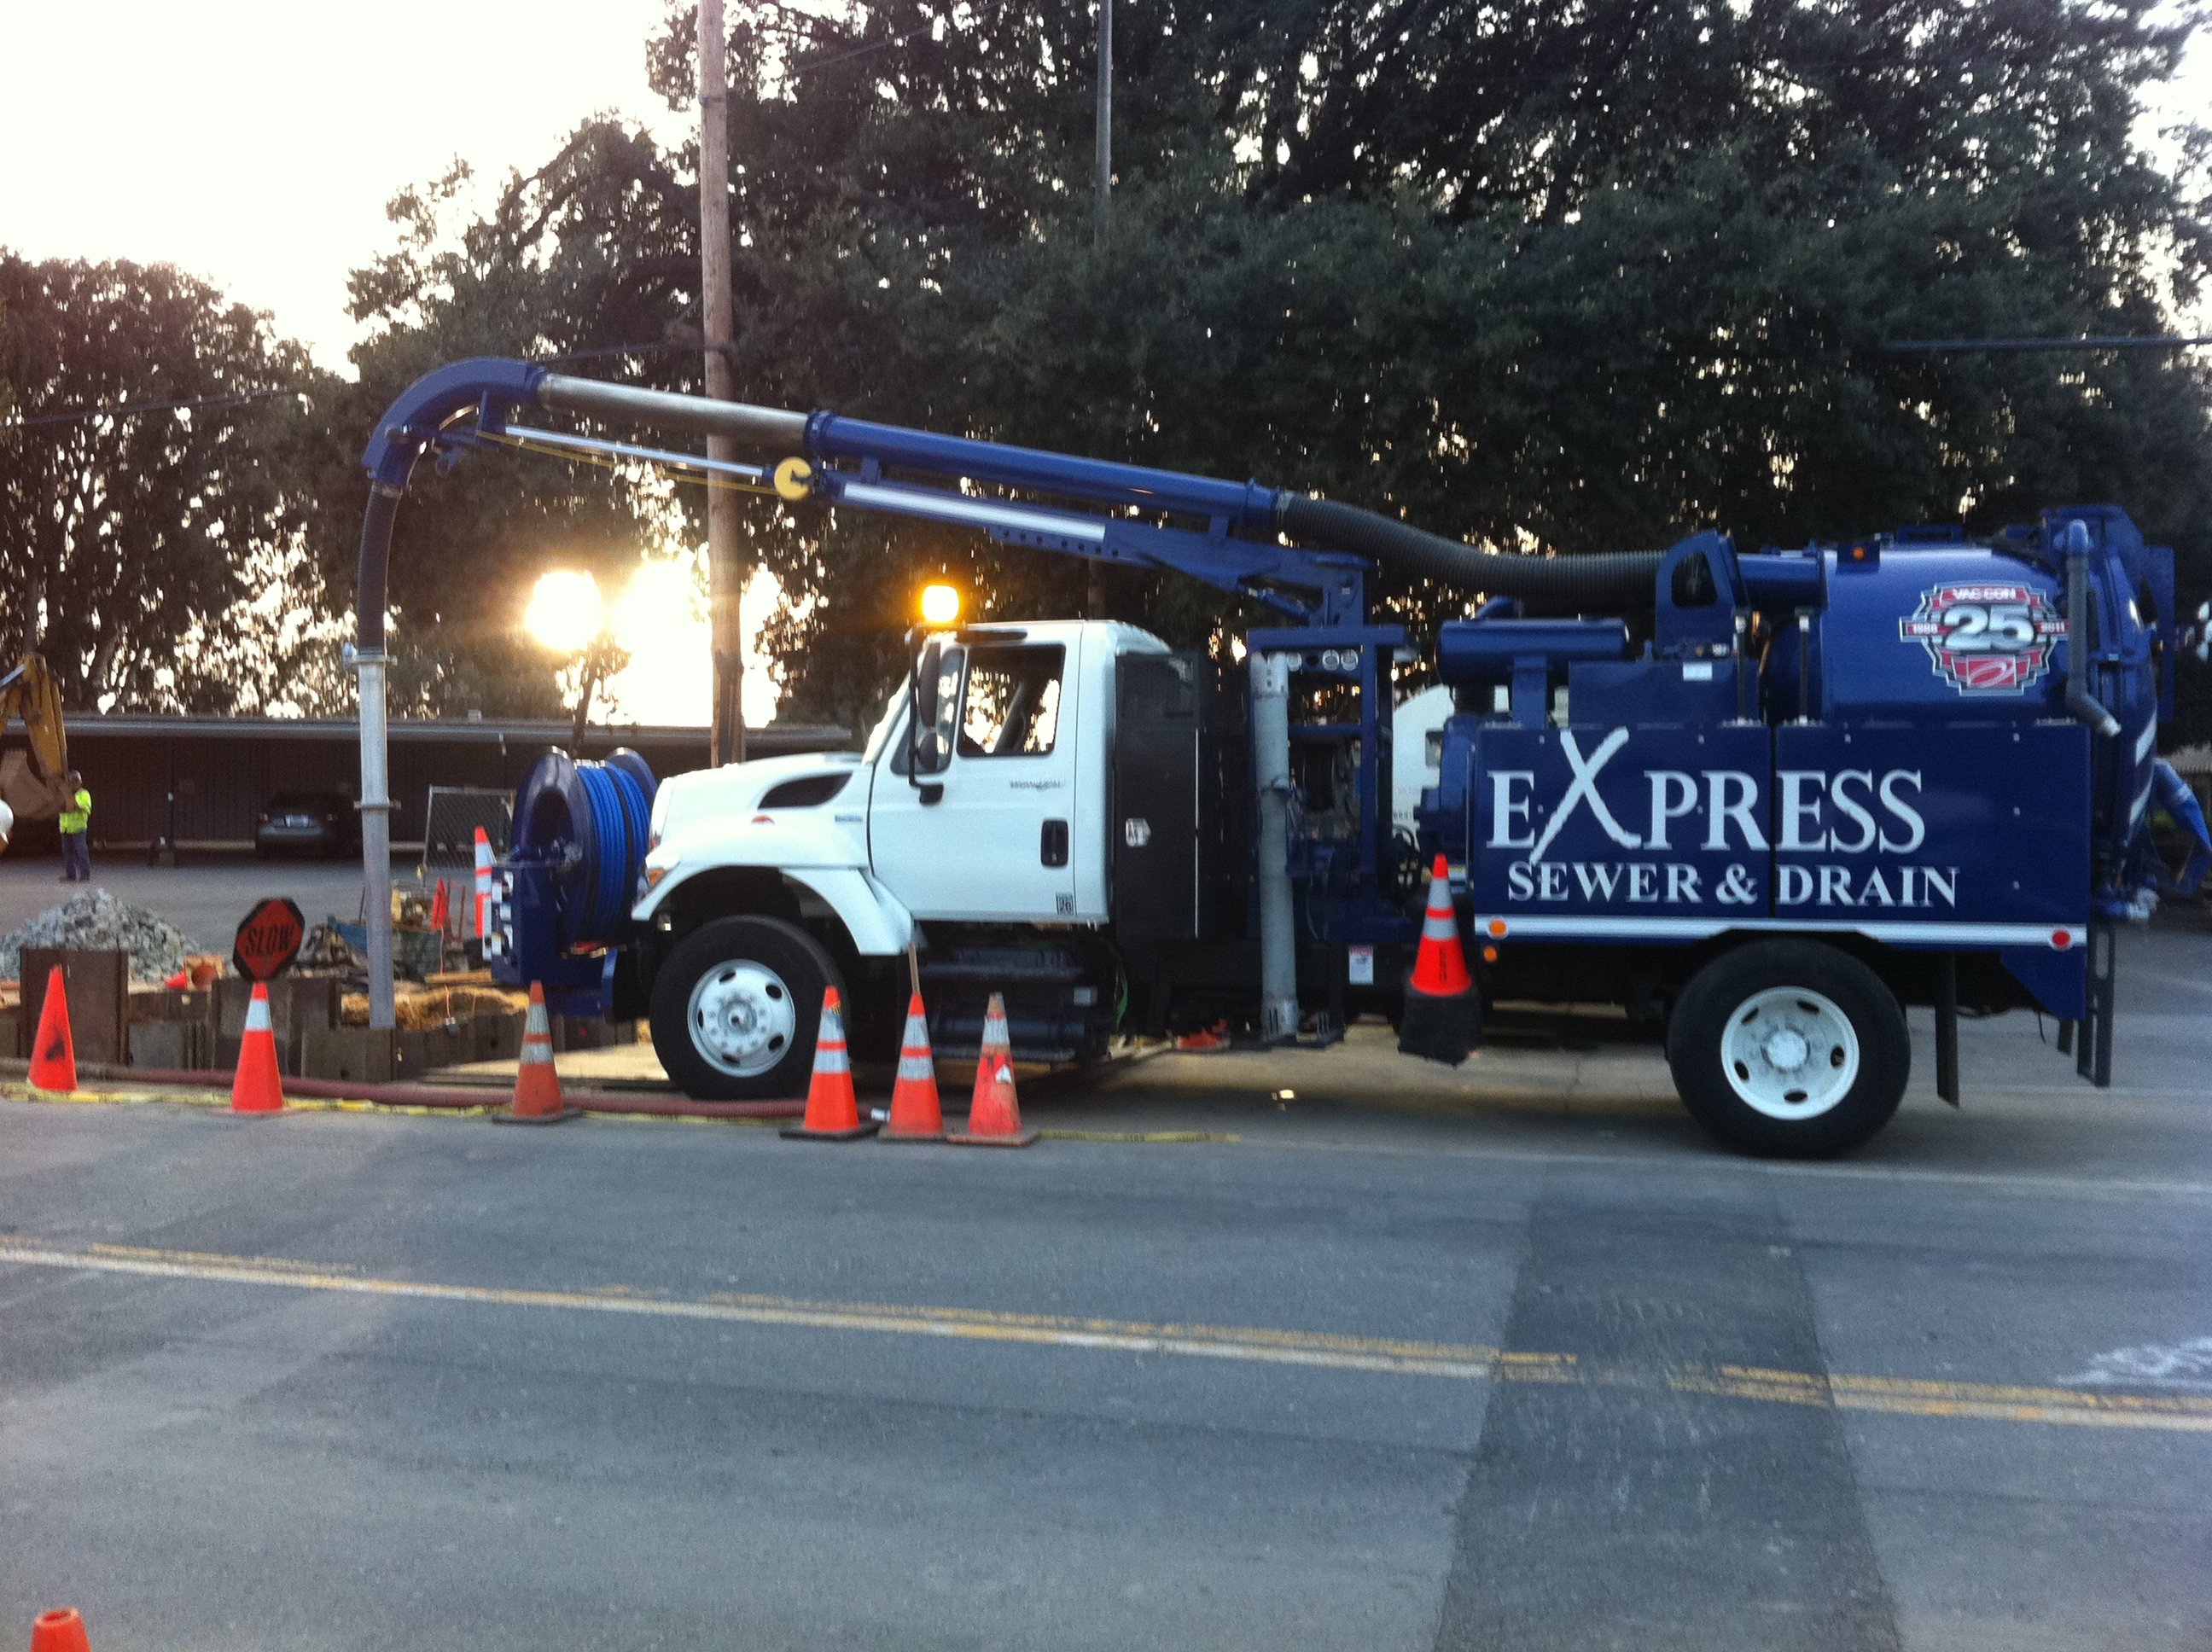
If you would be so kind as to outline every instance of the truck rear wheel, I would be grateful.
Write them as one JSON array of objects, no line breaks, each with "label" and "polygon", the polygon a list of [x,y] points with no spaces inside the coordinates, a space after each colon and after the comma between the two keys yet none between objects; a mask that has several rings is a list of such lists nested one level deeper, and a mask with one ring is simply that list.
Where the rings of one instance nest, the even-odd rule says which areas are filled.
[{"label": "truck rear wheel", "polygon": [[787,921],[760,917],[730,917],[707,923],[679,942],[656,973],[651,994],[650,1019],[656,1053],[671,1078],[694,1099],[763,1100],[801,1096],[809,1080],[825,988],[843,986],[834,962],[811,936]]},{"label": "truck rear wheel", "polygon": [[1900,1103],[1910,1073],[1910,1043],[1904,1014],[1886,983],[1863,962],[1830,946],[1794,939],[1745,944],[1712,961],[1695,975],[1673,1007],[1666,1051],[1678,1092],[1692,1117],[1722,1142],[1740,1151],[1773,1157],[1822,1157],[1849,1152],[1870,1139],[1889,1121]]}]

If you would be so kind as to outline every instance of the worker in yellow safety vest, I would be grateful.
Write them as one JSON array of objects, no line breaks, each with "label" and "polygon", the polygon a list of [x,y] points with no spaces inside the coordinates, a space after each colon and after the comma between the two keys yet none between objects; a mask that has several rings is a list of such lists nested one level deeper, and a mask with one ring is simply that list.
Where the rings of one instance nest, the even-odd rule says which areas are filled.
[{"label": "worker in yellow safety vest", "polygon": [[92,805],[91,794],[83,786],[81,773],[72,769],[65,774],[64,783],[68,802],[59,814],[58,822],[62,841],[64,881],[89,881],[91,877],[88,843],[88,827]]}]

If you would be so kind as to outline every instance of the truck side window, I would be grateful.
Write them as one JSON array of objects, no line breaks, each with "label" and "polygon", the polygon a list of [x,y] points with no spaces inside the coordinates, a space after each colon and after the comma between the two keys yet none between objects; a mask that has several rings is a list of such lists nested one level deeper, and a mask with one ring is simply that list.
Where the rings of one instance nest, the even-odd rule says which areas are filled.
[{"label": "truck side window", "polygon": [[1066,651],[1056,646],[981,647],[970,651],[966,696],[959,732],[958,750],[963,758],[1046,755],[1054,749]]}]

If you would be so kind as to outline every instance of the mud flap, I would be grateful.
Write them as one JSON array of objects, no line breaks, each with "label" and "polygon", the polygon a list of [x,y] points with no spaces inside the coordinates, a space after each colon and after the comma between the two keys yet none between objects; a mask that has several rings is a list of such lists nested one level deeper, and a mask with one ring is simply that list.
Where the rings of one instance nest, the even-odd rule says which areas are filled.
[{"label": "mud flap", "polygon": [[1960,1103],[1959,1060],[1959,1021],[1956,957],[1946,953],[1938,964],[1935,1007],[1936,1090],[1939,1098],[1957,1108]]},{"label": "mud flap", "polygon": [[2111,1086],[2116,992],[2116,932],[2111,923],[2092,922],[2087,940],[2087,974],[2085,1012],[2076,1044],[2076,1073],[2100,1089]]}]

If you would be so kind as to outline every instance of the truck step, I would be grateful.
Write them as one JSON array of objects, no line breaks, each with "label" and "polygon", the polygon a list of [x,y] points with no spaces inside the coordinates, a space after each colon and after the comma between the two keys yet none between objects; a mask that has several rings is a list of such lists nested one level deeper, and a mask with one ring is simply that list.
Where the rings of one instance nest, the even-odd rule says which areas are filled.
[{"label": "truck step", "polygon": [[1079,983],[1085,978],[1084,969],[1072,962],[1049,957],[1025,958],[1018,954],[1003,959],[966,957],[921,964],[920,973],[926,981],[974,981],[988,982],[1018,981],[1030,983]]},{"label": "truck step", "polygon": [[[1073,1046],[1064,1044],[1035,1044],[1016,1042],[1010,1046],[1010,1056],[1015,1062],[1055,1066],[1073,1063],[1081,1059],[1082,1052]],[[976,1060],[980,1054],[980,1037],[963,1042],[939,1043],[933,1038],[933,1054],[937,1060],[963,1061]]]}]

